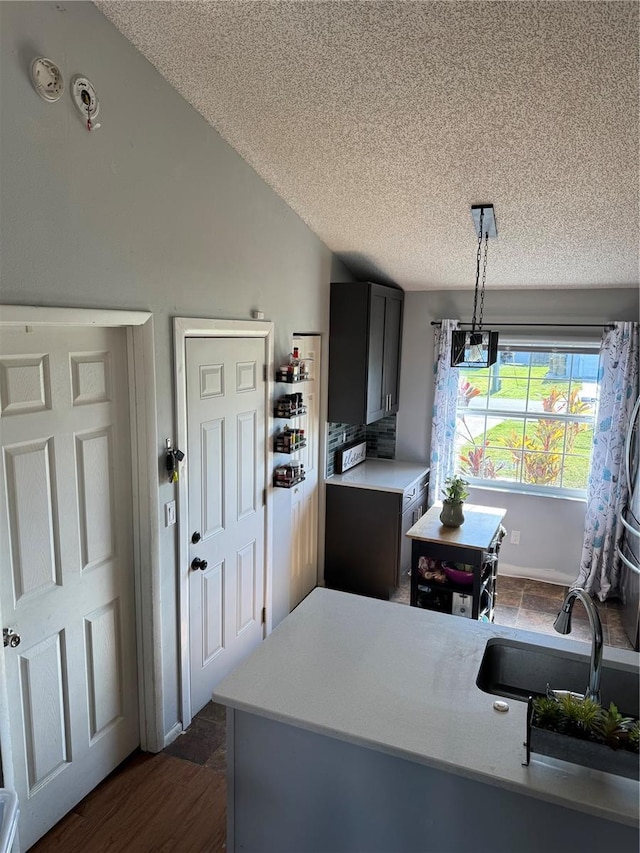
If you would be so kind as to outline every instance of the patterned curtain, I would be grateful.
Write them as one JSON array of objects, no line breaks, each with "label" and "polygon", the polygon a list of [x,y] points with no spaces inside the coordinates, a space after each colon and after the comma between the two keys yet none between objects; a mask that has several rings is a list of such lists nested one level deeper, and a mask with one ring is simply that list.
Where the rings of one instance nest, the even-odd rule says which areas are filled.
[{"label": "patterned curtain", "polygon": [[598,375],[599,385],[599,400],[596,416],[591,467],[587,491],[587,505],[583,548],[579,574],[575,584],[603,601],[618,594],[621,565],[616,549],[621,543],[624,529],[620,517],[628,498],[628,486],[624,461],[625,439],[629,426],[631,413],[638,395],[639,360],[638,345],[638,322],[617,322],[603,334]]},{"label": "patterned curtain", "polygon": [[431,468],[430,481],[430,504],[441,498],[441,492],[446,478],[454,474],[456,465],[455,448],[456,410],[458,390],[458,368],[451,368],[451,332],[460,326],[459,320],[444,319],[439,327],[435,326],[434,355],[434,397],[432,419],[430,463]]}]

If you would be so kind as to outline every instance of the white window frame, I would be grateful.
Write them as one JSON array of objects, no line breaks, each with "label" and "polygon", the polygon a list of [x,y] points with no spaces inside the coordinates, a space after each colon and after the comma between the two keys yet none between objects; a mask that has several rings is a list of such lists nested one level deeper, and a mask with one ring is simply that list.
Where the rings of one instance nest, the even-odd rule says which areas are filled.
[{"label": "white window frame", "polygon": [[[547,497],[556,497],[582,500],[586,499],[587,490],[540,484],[517,482],[508,479],[475,477],[462,471],[462,476],[475,488]],[[534,339],[507,338],[499,341],[498,353],[507,351],[518,352],[539,352],[543,353],[564,352],[571,354],[598,355],[600,346],[599,342],[594,340],[560,342],[548,339]],[[528,419],[535,420],[544,417],[544,413],[495,408],[477,409],[465,409],[458,405],[456,409],[456,439],[458,435],[458,417],[459,413],[472,411],[476,416],[493,417],[501,417],[524,422],[525,427]],[[584,416],[556,413],[548,415],[547,418],[567,422],[584,422],[595,428],[597,405],[597,400],[593,414]],[[467,368],[463,372],[472,383],[471,370]],[[562,454],[564,464],[565,451],[563,447]],[[528,382],[532,381],[529,375]]]}]

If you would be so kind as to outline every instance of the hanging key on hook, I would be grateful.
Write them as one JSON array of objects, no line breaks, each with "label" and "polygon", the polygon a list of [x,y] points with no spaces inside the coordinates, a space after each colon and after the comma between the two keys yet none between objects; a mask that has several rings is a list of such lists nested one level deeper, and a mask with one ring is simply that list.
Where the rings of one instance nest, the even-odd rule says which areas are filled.
[{"label": "hanging key on hook", "polygon": [[176,483],[179,478],[179,463],[183,461],[185,454],[177,448],[173,448],[171,439],[166,439],[166,458],[165,462],[169,483]]}]

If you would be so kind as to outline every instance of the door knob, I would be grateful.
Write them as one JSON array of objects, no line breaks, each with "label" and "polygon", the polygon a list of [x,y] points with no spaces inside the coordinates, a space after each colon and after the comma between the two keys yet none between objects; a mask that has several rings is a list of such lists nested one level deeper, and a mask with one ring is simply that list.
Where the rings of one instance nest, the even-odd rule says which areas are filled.
[{"label": "door knob", "polygon": [[203,560],[195,556],[191,563],[191,568],[194,570],[205,570],[208,564],[206,560]]},{"label": "door knob", "polygon": [[191,538],[191,543],[195,544],[199,542],[201,538],[201,535],[199,531],[194,531]]},{"label": "door knob", "polygon": [[16,633],[11,629],[3,628],[3,643],[4,647],[10,646],[11,648],[15,648],[20,644],[21,640],[20,635]]}]

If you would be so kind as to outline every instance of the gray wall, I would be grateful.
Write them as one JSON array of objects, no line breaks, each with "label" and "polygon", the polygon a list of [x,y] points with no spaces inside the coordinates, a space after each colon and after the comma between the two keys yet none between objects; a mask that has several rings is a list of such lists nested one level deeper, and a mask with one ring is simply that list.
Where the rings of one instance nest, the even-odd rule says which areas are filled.
[{"label": "gray wall", "polygon": [[[501,551],[501,568],[503,572],[568,584],[576,578],[581,553],[585,503],[581,501],[513,494],[505,491],[473,488],[469,502],[507,508],[505,527],[521,531],[520,546],[512,545],[507,536]],[[419,461],[429,460],[433,392],[433,329],[430,321],[445,318],[470,320],[473,307],[473,291],[448,291],[414,292],[405,294],[404,327],[400,395],[401,407],[397,420],[396,453],[398,458]],[[609,320],[640,320],[639,289],[491,291],[488,287],[486,296],[485,325],[490,328],[490,322],[603,323]],[[520,329],[531,334],[549,333],[560,338],[594,336],[599,339],[601,331],[597,329]]]},{"label": "gray wall", "polygon": [[[0,183],[1,298],[5,303],[149,310],[154,313],[158,394],[158,453],[174,430],[172,371],[172,319],[174,315],[248,319],[252,308],[259,308],[276,324],[275,361],[289,352],[293,331],[328,332],[329,280],[350,280],[328,249],[283,202],[90,3],[1,3],[1,87],[0,96],[1,160]],[[165,699],[164,724],[167,733],[179,718],[178,697],[175,528],[166,529],[160,517],[162,564],[162,619]],[[92,79],[100,99],[100,129],[88,134],[68,94],[55,104],[44,103],[31,88],[28,70],[33,56],[47,56],[60,65],[67,83],[78,72]],[[290,532],[288,528],[290,493],[279,489],[274,494],[274,517],[284,519],[274,543],[273,623],[288,613]],[[160,505],[174,497],[174,487],[159,483]]]}]

